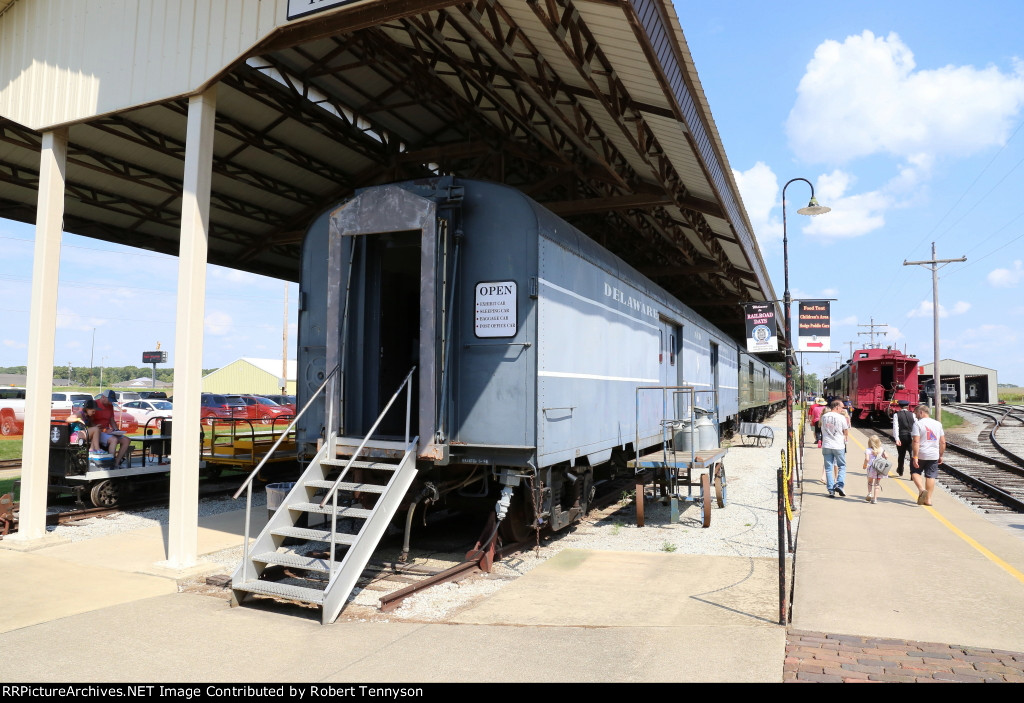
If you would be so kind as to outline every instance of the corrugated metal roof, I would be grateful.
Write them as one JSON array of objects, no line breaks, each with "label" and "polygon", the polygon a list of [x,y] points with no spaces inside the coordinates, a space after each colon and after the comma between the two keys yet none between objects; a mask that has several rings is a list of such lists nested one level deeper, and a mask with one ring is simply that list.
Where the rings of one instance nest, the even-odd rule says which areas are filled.
[{"label": "corrugated metal roof", "polygon": [[[70,128],[65,226],[68,231],[177,254],[186,115],[183,93],[214,82],[218,93],[211,204],[210,262],[293,280],[298,276],[299,243],[314,216],[367,185],[445,173],[506,183],[540,201],[737,338],[743,337],[742,301],[775,298],[723,148],[670,0],[556,1],[484,0],[461,4],[424,0],[357,3],[267,30],[283,2],[223,4],[192,0],[170,9],[160,0],[154,8],[131,11],[135,29],[123,24],[95,36],[127,35],[123,42],[69,46],[82,65],[69,58],[52,71],[38,68],[13,78],[9,66],[55,50],[40,26],[24,27],[26,35],[43,41],[0,50],[0,94],[32,101],[70,75],[77,87],[52,114],[101,113],[118,99],[138,107],[84,117]],[[0,216],[33,222],[40,134],[10,119],[11,97],[0,99]],[[89,65],[102,66],[111,76],[113,60],[135,62],[121,91],[89,93]],[[105,6],[73,0],[64,15],[89,24]],[[38,17],[58,18],[52,0],[29,0]],[[199,37],[186,18],[211,24]],[[0,24],[2,30],[22,9],[18,2]],[[221,40],[216,28],[239,26]],[[251,38],[265,37],[246,53]]]}]

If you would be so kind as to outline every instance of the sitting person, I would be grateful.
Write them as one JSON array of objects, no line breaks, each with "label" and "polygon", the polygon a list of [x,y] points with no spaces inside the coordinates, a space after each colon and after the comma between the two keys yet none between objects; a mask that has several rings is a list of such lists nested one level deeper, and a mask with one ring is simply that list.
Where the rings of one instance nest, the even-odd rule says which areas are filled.
[{"label": "sitting person", "polygon": [[130,447],[131,441],[122,433],[118,433],[115,415],[116,394],[109,390],[104,392],[95,400],[96,410],[92,415],[92,419],[97,428],[98,438],[94,444],[106,446],[110,454],[116,454],[114,461],[114,466],[119,467]]}]

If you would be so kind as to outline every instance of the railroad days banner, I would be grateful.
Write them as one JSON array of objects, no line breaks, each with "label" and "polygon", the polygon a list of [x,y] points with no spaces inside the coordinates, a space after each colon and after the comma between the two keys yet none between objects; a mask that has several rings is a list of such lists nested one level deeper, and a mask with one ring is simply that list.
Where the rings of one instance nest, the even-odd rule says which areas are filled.
[{"label": "railroad days banner", "polygon": [[746,303],[744,309],[746,322],[747,352],[756,353],[772,352],[778,350],[778,339],[774,308],[772,303]]},{"label": "railroad days banner", "polygon": [[830,351],[830,301],[801,301],[799,305],[798,330],[798,351]]}]

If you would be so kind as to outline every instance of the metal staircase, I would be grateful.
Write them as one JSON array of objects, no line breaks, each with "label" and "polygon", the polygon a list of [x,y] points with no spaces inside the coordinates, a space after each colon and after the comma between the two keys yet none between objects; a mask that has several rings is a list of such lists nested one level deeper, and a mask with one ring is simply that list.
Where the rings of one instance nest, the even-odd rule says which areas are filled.
[{"label": "metal staircase", "polygon": [[[359,460],[350,451],[360,439],[333,438],[318,453],[249,549],[249,553],[233,576],[232,587],[238,603],[247,592],[320,605],[322,609],[322,623],[328,624],[337,618],[415,477],[415,439],[408,444],[396,442],[367,442],[364,448],[369,455],[384,454],[389,456]],[[274,573],[270,566],[304,570],[308,577],[271,580],[262,577]],[[362,474],[359,481],[340,480],[354,470]],[[331,446],[337,446],[334,457],[329,456]],[[370,508],[358,507],[362,503],[373,504]]]},{"label": "metal staircase", "polygon": [[412,370],[364,438],[329,436],[251,546],[249,536],[253,479],[263,464],[256,468],[236,494],[249,488],[242,562],[232,576],[233,602],[240,605],[249,593],[320,605],[323,625],[333,622],[343,609],[360,576],[415,478],[418,437],[409,438],[407,412],[405,441],[370,440],[380,423],[403,388],[409,389]]}]

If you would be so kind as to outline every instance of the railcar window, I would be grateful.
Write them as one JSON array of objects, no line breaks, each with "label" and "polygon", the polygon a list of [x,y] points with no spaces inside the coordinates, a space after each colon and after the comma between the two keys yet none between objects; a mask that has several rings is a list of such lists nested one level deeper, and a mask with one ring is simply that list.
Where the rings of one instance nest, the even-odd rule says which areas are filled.
[{"label": "railcar window", "polygon": [[676,361],[676,338],[675,334],[670,334],[669,339],[669,360],[670,366],[674,366]]}]

